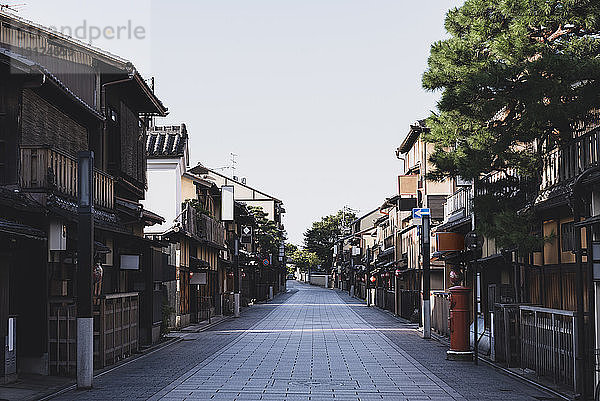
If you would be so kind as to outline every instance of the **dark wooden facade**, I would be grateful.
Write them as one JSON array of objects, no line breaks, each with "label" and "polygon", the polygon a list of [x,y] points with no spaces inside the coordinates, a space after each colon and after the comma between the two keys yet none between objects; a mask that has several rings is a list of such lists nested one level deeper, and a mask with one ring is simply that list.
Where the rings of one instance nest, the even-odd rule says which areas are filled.
[{"label": "dark wooden facade", "polygon": [[[138,345],[142,331],[146,343],[154,338],[150,332],[160,319],[156,303],[162,301],[162,292],[154,284],[163,278],[163,256],[153,254],[152,248],[160,245],[142,238],[143,227],[162,221],[160,217],[143,210],[139,202],[144,197],[146,168],[144,144],[146,116],[167,114],[164,107],[129,63],[11,16],[0,13],[0,215],[8,228],[0,232],[7,240],[0,245],[0,253],[10,254],[11,258],[4,258],[0,273],[5,279],[0,286],[0,300],[9,299],[8,305],[0,301],[0,331],[5,336],[8,315],[17,315],[17,351],[19,371],[40,373],[73,374],[74,332],[68,330],[75,317],[77,228],[77,151],[92,150],[95,155],[94,190],[94,211],[96,261],[102,265],[103,274],[95,295],[95,309],[100,321],[108,314],[107,304],[116,311],[121,294],[127,293],[127,313],[131,320],[118,338],[127,338],[127,344],[113,344],[111,356],[98,349],[97,368],[131,353]],[[139,264],[121,265],[123,255],[139,257]],[[96,331],[99,338],[98,344],[106,344],[104,333],[107,326],[103,323]],[[39,51],[43,46],[64,49],[50,55]]]}]

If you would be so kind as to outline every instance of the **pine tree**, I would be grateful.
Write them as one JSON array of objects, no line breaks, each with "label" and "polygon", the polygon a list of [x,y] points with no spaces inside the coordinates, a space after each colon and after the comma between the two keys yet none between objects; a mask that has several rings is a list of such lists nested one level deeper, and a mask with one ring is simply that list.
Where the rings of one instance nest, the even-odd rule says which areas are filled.
[{"label": "pine tree", "polygon": [[342,224],[348,225],[357,217],[352,213],[341,210],[334,215],[323,216],[320,221],[313,222],[311,227],[304,233],[304,244],[306,250],[315,254],[323,262],[323,267],[327,269],[331,268],[333,263],[332,248],[335,242],[342,234]]},{"label": "pine tree", "polygon": [[285,239],[285,232],[279,229],[274,221],[268,219],[267,214],[261,206],[249,206],[248,209],[250,213],[254,216],[257,226],[254,233],[258,245],[259,251],[262,257],[268,257],[269,254],[275,257],[278,255],[280,245]]},{"label": "pine tree", "polygon": [[532,236],[534,217],[532,205],[539,189],[543,152],[571,139],[575,125],[588,119],[591,111],[600,106],[600,0],[467,0],[463,6],[449,11],[444,24],[451,38],[432,44],[427,70],[423,76],[424,89],[443,92],[438,105],[439,113],[432,115],[427,121],[430,131],[424,138],[437,146],[430,159],[436,168],[432,178],[460,176],[466,179],[480,179],[482,175],[499,173],[500,180],[492,184],[480,181],[478,185],[485,195],[476,196],[475,207],[481,232],[494,238],[500,246],[530,249],[540,242],[540,237]]}]

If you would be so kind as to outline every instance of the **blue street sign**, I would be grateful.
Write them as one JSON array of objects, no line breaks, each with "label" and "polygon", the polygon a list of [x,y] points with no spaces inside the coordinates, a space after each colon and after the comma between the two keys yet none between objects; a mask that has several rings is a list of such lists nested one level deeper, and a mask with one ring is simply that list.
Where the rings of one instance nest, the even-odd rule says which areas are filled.
[{"label": "blue street sign", "polygon": [[424,216],[428,216],[431,214],[429,208],[413,208],[412,211],[412,215],[413,219],[420,219]]}]

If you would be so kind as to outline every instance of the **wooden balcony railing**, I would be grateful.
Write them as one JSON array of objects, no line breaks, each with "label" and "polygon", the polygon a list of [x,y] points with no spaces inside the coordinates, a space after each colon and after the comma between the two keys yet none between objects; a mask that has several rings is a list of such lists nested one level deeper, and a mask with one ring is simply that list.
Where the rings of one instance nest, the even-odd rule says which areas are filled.
[{"label": "wooden balcony railing", "polygon": [[[77,160],[63,152],[45,147],[21,147],[20,164],[20,184],[22,189],[34,190],[55,191],[72,199],[77,200]],[[109,175],[95,168],[94,173],[94,205],[109,209],[114,208],[114,179]]]},{"label": "wooden balcony railing", "polygon": [[569,181],[584,171],[600,162],[600,130],[596,129],[585,133],[575,138],[568,143],[559,148],[555,148],[547,153],[544,158],[541,189],[545,190],[560,183]]},{"label": "wooden balcony railing", "polygon": [[202,240],[221,246],[225,246],[225,230],[223,225],[218,221],[208,216],[197,211],[191,205],[186,205],[186,209],[182,212],[182,223],[185,231],[192,235],[197,237]]}]

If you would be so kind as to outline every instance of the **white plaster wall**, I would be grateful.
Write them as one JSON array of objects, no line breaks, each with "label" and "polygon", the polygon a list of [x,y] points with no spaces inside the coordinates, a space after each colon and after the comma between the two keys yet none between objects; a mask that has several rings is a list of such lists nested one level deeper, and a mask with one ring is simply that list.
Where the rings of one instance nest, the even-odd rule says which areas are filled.
[{"label": "white plaster wall", "polygon": [[161,233],[166,231],[173,226],[175,218],[181,213],[182,194],[181,181],[182,170],[180,160],[176,159],[155,159],[153,160],[148,160],[147,166],[148,186],[145,199],[142,203],[146,209],[158,214],[166,219],[163,224],[146,227],[144,233]]}]

